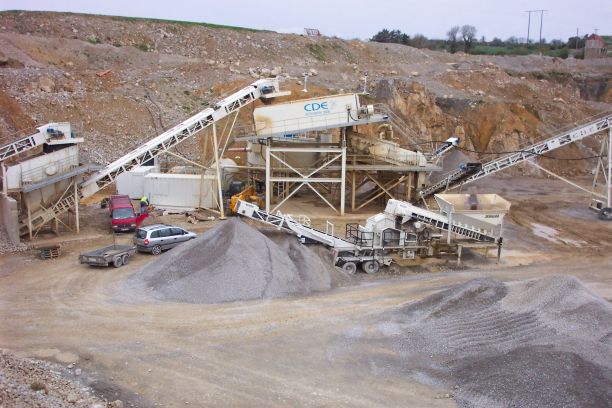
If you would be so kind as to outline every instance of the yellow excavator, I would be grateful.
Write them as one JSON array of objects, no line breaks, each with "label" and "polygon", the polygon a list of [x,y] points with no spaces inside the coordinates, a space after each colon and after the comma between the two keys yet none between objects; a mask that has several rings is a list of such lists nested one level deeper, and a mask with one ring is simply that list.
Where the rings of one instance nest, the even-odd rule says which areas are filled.
[{"label": "yellow excavator", "polygon": [[232,213],[236,214],[236,207],[239,200],[253,203],[257,205],[261,208],[265,205],[264,199],[257,194],[255,186],[251,185],[248,185],[240,192],[230,197],[230,204],[229,206]]}]

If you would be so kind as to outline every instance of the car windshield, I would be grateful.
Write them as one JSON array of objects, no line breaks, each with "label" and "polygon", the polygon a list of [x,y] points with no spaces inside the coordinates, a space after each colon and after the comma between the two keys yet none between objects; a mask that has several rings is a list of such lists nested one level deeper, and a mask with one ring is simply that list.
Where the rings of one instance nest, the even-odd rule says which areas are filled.
[{"label": "car windshield", "polygon": [[134,210],[129,208],[119,208],[114,210],[113,209],[112,218],[115,219],[122,219],[133,218],[135,215]]},{"label": "car windshield", "polygon": [[138,229],[136,232],[136,237],[140,239],[142,239],[146,238],[147,232],[146,230],[142,229]]}]

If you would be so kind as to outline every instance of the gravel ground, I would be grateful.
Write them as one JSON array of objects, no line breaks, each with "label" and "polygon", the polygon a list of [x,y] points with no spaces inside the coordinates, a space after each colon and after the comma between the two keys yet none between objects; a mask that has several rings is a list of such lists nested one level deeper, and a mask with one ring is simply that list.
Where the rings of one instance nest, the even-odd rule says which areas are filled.
[{"label": "gravel ground", "polygon": [[17,252],[22,252],[28,250],[28,246],[24,243],[14,244],[9,241],[8,236],[4,227],[0,225],[0,254],[5,254]]},{"label": "gravel ground", "polygon": [[[380,344],[382,348],[391,351],[372,358],[371,365],[382,370],[398,371],[421,382],[450,389],[447,397],[454,398],[460,406],[479,407],[612,407],[612,305],[586,289],[577,278],[562,276],[507,284],[491,279],[477,279],[455,286],[377,318],[373,328],[374,336],[360,334],[361,340]],[[354,341],[355,333],[347,332],[344,341]],[[359,326],[359,332],[369,333]]]},{"label": "gravel ground", "polygon": [[[99,399],[86,387],[76,381],[65,378],[64,373],[68,370],[61,366],[38,360],[20,358],[4,350],[0,350],[0,407],[4,408],[39,407],[77,407],[100,408],[110,407],[119,408],[124,406],[120,400],[108,403]],[[80,369],[75,369],[76,372],[80,373]]]},{"label": "gravel ground", "polygon": [[278,244],[258,230],[246,224],[236,217],[220,224],[191,241],[165,253],[133,275],[128,280],[128,286],[143,289],[157,299],[196,303],[214,303],[243,300],[276,298],[292,295],[304,295],[312,292],[328,290],[339,280],[331,276],[342,274],[327,261],[306,246],[298,244],[296,240],[286,240]]}]

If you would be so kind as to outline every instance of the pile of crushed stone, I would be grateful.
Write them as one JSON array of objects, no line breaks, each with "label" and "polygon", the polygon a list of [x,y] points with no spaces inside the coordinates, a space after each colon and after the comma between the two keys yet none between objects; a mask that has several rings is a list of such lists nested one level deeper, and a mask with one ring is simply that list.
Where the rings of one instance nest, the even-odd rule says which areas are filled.
[{"label": "pile of crushed stone", "polygon": [[273,234],[269,236],[245,223],[237,217],[223,222],[194,239],[178,246],[156,258],[128,279],[128,285],[144,291],[155,299],[193,303],[216,303],[243,300],[278,298],[293,295],[303,295],[313,292],[329,290],[345,278],[340,270],[332,266],[331,259],[323,253],[301,244],[293,236]]},{"label": "pile of crushed stone", "polygon": [[[492,279],[477,279],[450,288],[376,318],[373,327],[374,336],[365,336],[361,339],[369,345],[373,343],[386,350],[371,358],[370,364],[383,372],[387,370],[433,386],[445,388],[460,406],[479,407],[513,406],[522,407],[545,407],[612,406],[612,305],[591,292],[577,278],[562,276],[506,284]],[[348,332],[345,340],[355,341]]]},{"label": "pile of crushed stone", "polygon": [[123,406],[122,400],[109,403],[97,397],[90,388],[85,386],[75,379],[68,379],[63,367],[48,362],[32,359],[18,357],[6,350],[0,350],[0,407],[52,407],[56,408],[71,407],[94,408],[115,408]]},{"label": "pile of crushed stone", "polygon": [[19,243],[15,244],[10,241],[7,233],[4,226],[0,225],[0,255],[4,254],[8,254],[18,252],[23,252],[28,250],[30,248],[24,243]]}]

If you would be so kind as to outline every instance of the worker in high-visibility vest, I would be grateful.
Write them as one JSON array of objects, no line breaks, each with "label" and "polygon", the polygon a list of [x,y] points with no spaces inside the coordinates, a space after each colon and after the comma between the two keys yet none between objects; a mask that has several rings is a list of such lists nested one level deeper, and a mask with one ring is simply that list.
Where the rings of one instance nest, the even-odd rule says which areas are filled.
[{"label": "worker in high-visibility vest", "polygon": [[140,199],[140,210],[141,214],[147,213],[149,204],[148,197],[144,196]]}]

